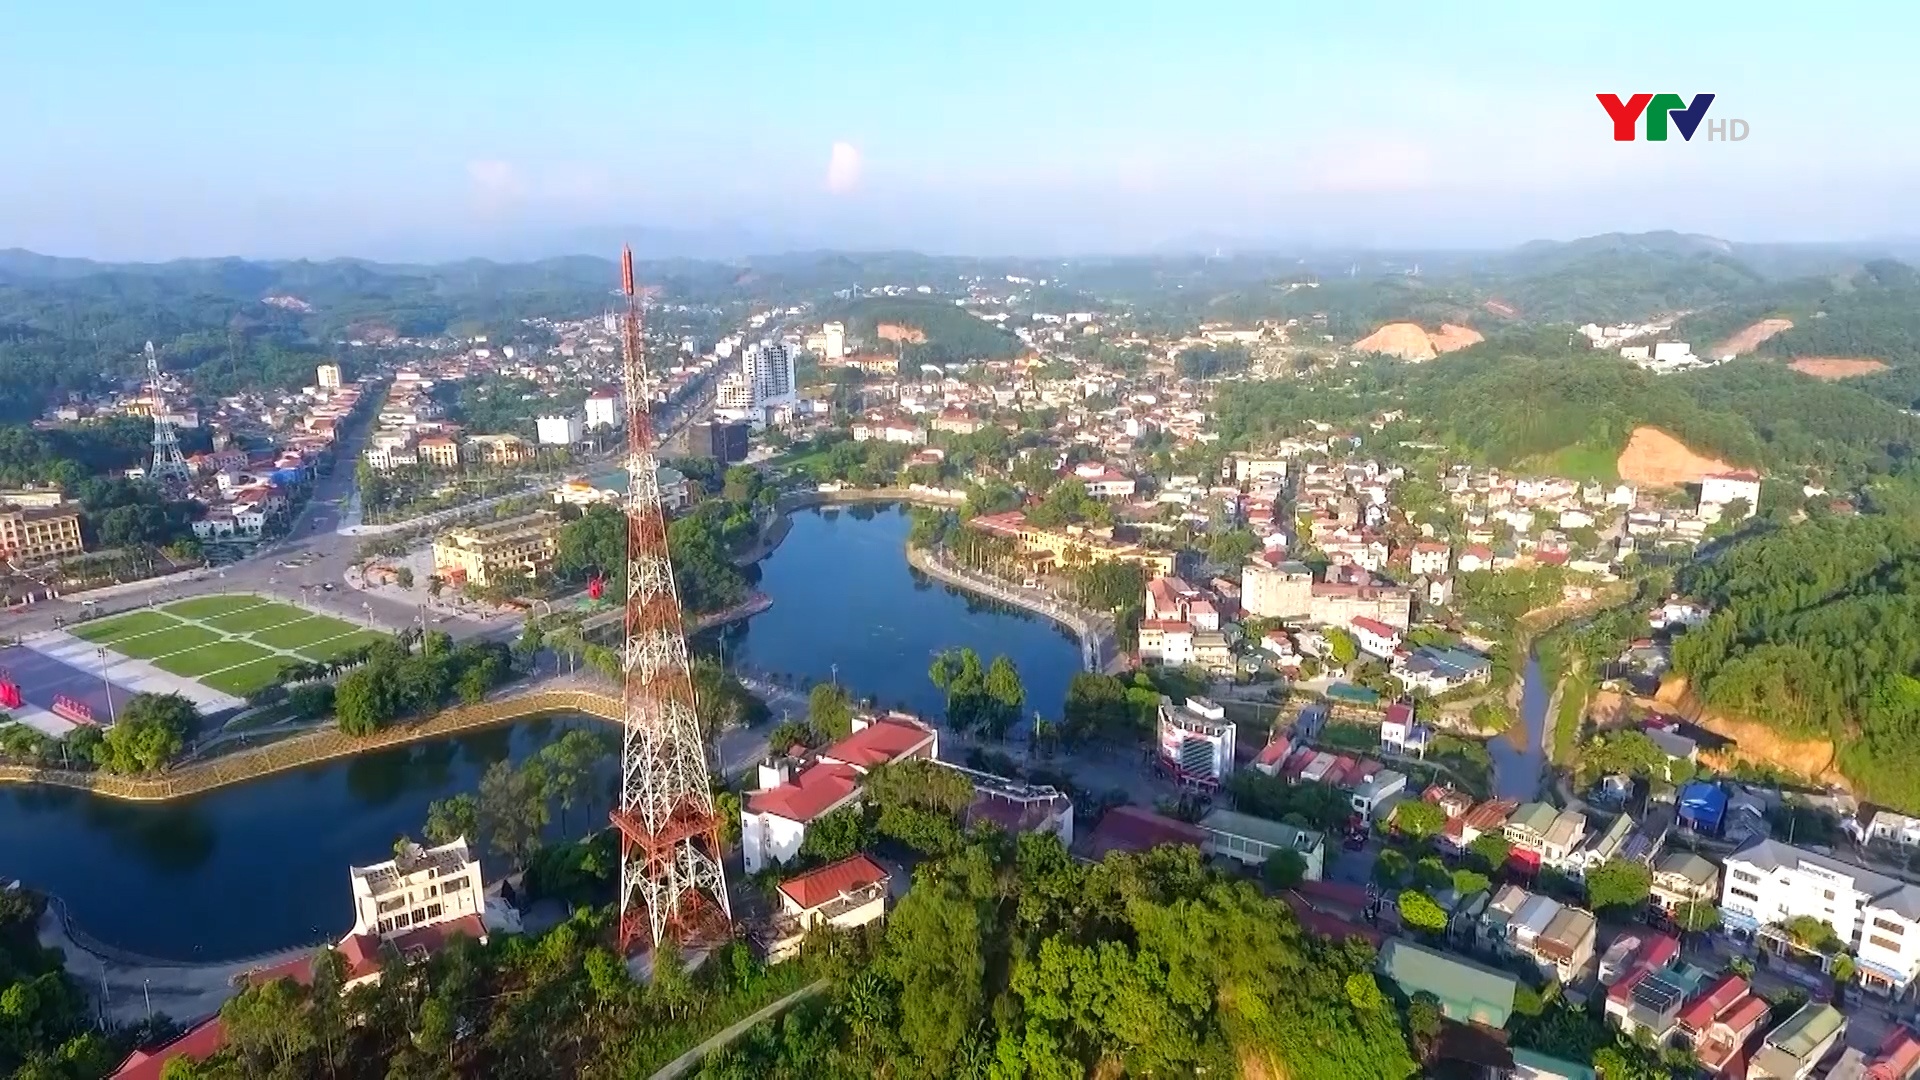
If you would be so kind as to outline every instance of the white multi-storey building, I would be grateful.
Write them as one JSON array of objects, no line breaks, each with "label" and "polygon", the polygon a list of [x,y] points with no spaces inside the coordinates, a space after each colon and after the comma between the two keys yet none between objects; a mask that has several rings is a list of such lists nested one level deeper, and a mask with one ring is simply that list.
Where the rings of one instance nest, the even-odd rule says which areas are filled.
[{"label": "white multi-storey building", "polygon": [[1785,938],[1784,924],[1803,915],[1825,922],[1858,959],[1857,975],[1864,988],[1881,993],[1904,994],[1920,971],[1920,889],[1863,867],[1768,839],[1726,857],[1721,894],[1721,914],[1727,927],[1779,945]]},{"label": "white multi-storey building", "polygon": [[751,393],[752,408],[759,410],[789,407],[798,401],[796,381],[795,350],[784,342],[764,341],[746,348],[742,362],[742,369]]},{"label": "white multi-storey building", "polygon": [[585,399],[585,426],[589,431],[603,427],[618,428],[624,423],[622,396],[619,391],[608,388],[597,390]]},{"label": "white multi-storey building", "polygon": [[1183,706],[1175,706],[1170,698],[1162,697],[1158,711],[1158,742],[1162,759],[1181,781],[1211,787],[1222,784],[1235,765],[1236,724],[1224,719],[1224,709],[1206,698],[1189,697]]},{"label": "white multi-storey building", "polygon": [[1717,521],[1727,506],[1736,500],[1742,501],[1745,508],[1744,517],[1751,518],[1757,513],[1760,497],[1760,477],[1756,472],[1733,472],[1702,477],[1698,514],[1702,518]]},{"label": "white multi-storey building", "polygon": [[400,858],[362,867],[350,867],[355,919],[352,935],[367,934],[391,937],[412,929],[484,914],[485,898],[480,862],[471,855],[464,837],[431,849],[413,845]]},{"label": "white multi-storey building", "polygon": [[738,367],[722,374],[717,383],[715,403],[717,415],[746,420],[758,431],[771,422],[778,422],[799,403],[795,364],[796,350],[785,342],[764,340],[756,344],[748,345],[742,353]]},{"label": "white multi-storey building", "polygon": [[845,354],[845,328],[842,322],[828,322],[823,325],[824,357],[828,362],[840,360]]},{"label": "white multi-storey building", "polygon": [[337,389],[343,385],[341,365],[329,363],[317,365],[316,370],[317,387],[324,390]]},{"label": "white multi-storey building", "polygon": [[745,418],[750,410],[752,402],[750,385],[742,372],[736,370],[723,373],[716,383],[715,408],[720,412],[740,418]]},{"label": "white multi-storey building", "polygon": [[584,440],[584,425],[581,415],[573,414],[535,417],[538,442],[543,445],[571,446]]}]

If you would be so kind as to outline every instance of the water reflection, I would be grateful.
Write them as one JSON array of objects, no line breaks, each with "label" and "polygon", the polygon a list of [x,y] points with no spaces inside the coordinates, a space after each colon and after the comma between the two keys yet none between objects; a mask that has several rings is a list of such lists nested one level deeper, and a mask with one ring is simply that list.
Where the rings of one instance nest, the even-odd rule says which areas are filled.
[{"label": "water reflection", "polygon": [[1545,762],[1544,727],[1550,696],[1541,674],[1537,657],[1530,652],[1524,668],[1520,723],[1501,736],[1487,740],[1486,746],[1493,763],[1495,793],[1500,798],[1527,801],[1537,799]]},{"label": "water reflection", "polygon": [[[347,867],[389,857],[397,835],[420,832],[431,800],[477,789],[480,776],[494,761],[523,759],[576,724],[603,731],[595,722],[543,719],[441,742],[379,752],[163,805],[119,803],[65,790],[0,787],[0,871],[62,896],[85,931],[110,945],[158,957],[208,960],[246,956],[340,934],[352,923]],[[1028,709],[1057,714],[1080,657],[1074,639],[1049,621],[944,587],[909,568],[904,556],[908,517],[896,507],[861,507],[796,514],[790,535],[758,573],[774,607],[749,622],[703,636],[700,647],[724,650],[728,659],[809,682],[833,679],[889,705],[937,715],[944,697],[927,679],[928,662],[941,650],[969,646],[988,659],[1004,653],[1017,665],[1028,691]],[[605,767],[597,778],[595,798],[566,812],[570,829],[605,817],[615,770]]]},{"label": "water reflection", "polygon": [[1048,620],[995,600],[980,598],[932,579],[906,564],[905,541],[911,524],[907,513],[893,505],[858,504],[797,513],[787,539],[763,565],[762,588],[776,601],[769,611],[704,641],[731,659],[758,669],[820,682],[836,677],[860,696],[934,715],[944,707],[943,695],[926,678],[931,657],[948,648],[971,647],[986,660],[1004,654],[1017,666],[1028,691],[1028,709],[1058,715],[1068,682],[1080,664],[1077,639]]},{"label": "water reflection", "polygon": [[[395,749],[273,777],[172,804],[132,804],[59,789],[0,787],[0,871],[59,895],[87,933],[110,945],[157,957],[207,960],[251,955],[340,934],[352,923],[347,868],[388,857],[396,836],[420,833],[430,801],[474,789],[484,768],[501,759],[522,760],[575,724],[599,730],[597,722],[545,719],[443,742]],[[604,769],[589,805],[577,804],[567,817],[575,827],[606,813],[613,771]]]}]

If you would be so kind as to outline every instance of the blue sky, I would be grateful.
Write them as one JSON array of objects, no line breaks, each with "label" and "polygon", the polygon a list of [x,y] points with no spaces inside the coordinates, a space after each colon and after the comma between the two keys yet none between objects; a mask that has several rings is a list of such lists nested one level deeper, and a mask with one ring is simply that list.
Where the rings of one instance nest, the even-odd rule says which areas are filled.
[{"label": "blue sky", "polygon": [[[767,244],[1022,253],[1137,251],[1198,235],[1315,245],[1490,246],[1533,238],[1670,227],[1754,240],[1908,236],[1920,186],[1920,146],[1910,116],[1920,15],[1896,4],[1591,6],[1592,15],[1545,4],[1040,2],[747,4],[422,2],[271,5],[211,0],[180,4],[16,3],[1,34],[0,244],[63,254],[147,259],[209,254],[412,257],[536,253],[597,228],[640,225],[698,233],[725,227]],[[1595,92],[1716,92],[1709,118],[1746,118],[1753,134],[1744,144],[1615,144]]]}]

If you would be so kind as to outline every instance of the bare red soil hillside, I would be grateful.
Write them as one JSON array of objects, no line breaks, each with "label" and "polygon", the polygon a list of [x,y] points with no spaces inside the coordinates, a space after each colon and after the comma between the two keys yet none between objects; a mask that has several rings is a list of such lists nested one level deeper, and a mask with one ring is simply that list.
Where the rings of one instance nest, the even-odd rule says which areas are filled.
[{"label": "bare red soil hillside", "polygon": [[1779,333],[1792,328],[1794,324],[1791,320],[1782,318],[1761,319],[1714,346],[1711,356],[1718,357],[1732,355],[1743,355],[1750,352],[1763,342]]},{"label": "bare red soil hillside", "polygon": [[1679,440],[1658,428],[1643,426],[1633,430],[1628,444],[1617,460],[1617,470],[1622,479],[1632,484],[1653,487],[1675,487],[1698,482],[1705,476],[1735,471],[1735,467],[1721,460],[1695,453]]},{"label": "bare red soil hillside", "polygon": [[1393,356],[1415,362],[1432,359],[1441,354],[1463,348],[1484,340],[1483,336],[1469,327],[1444,322],[1438,331],[1429,332],[1416,324],[1408,322],[1387,323],[1353,345],[1356,350]]},{"label": "bare red soil hillside", "polygon": [[1792,369],[1822,380],[1842,380],[1876,373],[1887,369],[1888,365],[1882,361],[1870,358],[1812,357],[1803,357],[1792,361],[1789,365]]}]

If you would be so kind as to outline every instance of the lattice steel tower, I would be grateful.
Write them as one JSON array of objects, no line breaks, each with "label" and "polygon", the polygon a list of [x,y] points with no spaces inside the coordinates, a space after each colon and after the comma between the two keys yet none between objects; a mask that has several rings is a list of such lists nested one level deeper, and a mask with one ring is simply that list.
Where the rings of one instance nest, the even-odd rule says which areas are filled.
[{"label": "lattice steel tower", "polygon": [[150,389],[154,425],[153,442],[153,459],[149,477],[171,495],[181,495],[190,490],[192,474],[178,445],[172,425],[163,418],[167,412],[163,399],[156,351],[152,341],[147,341],[144,352]]},{"label": "lattice steel tower", "polygon": [[622,836],[619,941],[623,952],[674,944],[701,944],[721,941],[731,934],[730,906],[720,856],[719,830],[698,721],[681,608],[671,570],[649,411],[651,395],[643,345],[640,299],[636,292],[631,249],[622,252],[622,287],[627,303],[622,325],[624,387],[627,412],[629,486],[625,506],[628,528],[628,564],[624,651],[623,746],[620,796],[611,818]]}]

